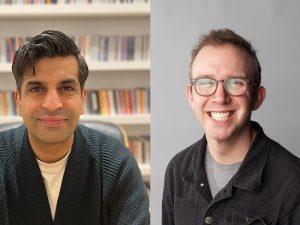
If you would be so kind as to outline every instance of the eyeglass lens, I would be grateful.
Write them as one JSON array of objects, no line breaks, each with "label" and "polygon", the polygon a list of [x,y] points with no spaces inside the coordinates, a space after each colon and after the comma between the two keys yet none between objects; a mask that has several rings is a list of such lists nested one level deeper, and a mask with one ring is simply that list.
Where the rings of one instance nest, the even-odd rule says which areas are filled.
[{"label": "eyeglass lens", "polygon": [[195,88],[196,92],[200,95],[207,96],[214,94],[217,88],[218,84],[219,83],[223,83],[225,88],[226,92],[230,95],[236,96],[245,94],[247,87],[248,84],[246,80],[239,78],[230,78],[232,79],[218,81],[213,79],[207,78],[200,78],[195,81]]}]

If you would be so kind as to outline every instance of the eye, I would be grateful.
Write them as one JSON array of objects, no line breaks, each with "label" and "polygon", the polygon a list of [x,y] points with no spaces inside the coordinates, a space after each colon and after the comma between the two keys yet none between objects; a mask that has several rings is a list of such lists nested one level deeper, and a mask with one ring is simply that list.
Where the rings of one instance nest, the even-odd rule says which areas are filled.
[{"label": "eye", "polygon": [[37,87],[30,87],[29,90],[30,93],[39,93],[43,91],[43,88],[41,87],[35,86]]},{"label": "eye", "polygon": [[74,91],[74,87],[70,86],[62,86],[60,89],[61,91],[66,92],[70,92]]},{"label": "eye", "polygon": [[214,80],[210,79],[198,79],[196,83],[197,85],[205,87],[210,87],[214,85],[215,84]]},{"label": "eye", "polygon": [[228,85],[233,86],[245,86],[246,84],[246,83],[244,80],[240,79],[231,79],[229,80],[228,81]]}]

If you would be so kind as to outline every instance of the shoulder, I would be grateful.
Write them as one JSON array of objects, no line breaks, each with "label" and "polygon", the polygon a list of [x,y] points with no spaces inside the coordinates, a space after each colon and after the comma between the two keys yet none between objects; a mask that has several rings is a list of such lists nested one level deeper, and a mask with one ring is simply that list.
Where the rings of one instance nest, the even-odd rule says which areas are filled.
[{"label": "shoulder", "polygon": [[171,165],[176,164],[180,162],[181,164],[184,161],[188,161],[193,158],[193,156],[195,152],[198,148],[202,141],[203,140],[198,140],[198,141],[189,146],[182,150],[173,157],[170,161],[169,165]]},{"label": "shoulder", "polygon": [[117,155],[121,156],[126,155],[129,153],[127,148],[125,147],[123,143],[122,143],[116,139],[104,133],[87,127],[83,125],[79,125],[78,128],[79,129],[81,134],[87,143],[88,146],[91,153],[97,153],[95,154],[101,153],[102,156],[109,157],[114,157]]},{"label": "shoulder", "polygon": [[284,173],[290,177],[294,175],[296,177],[295,178],[299,179],[300,177],[300,159],[274,140],[270,139],[270,146],[269,163],[275,168],[282,171]]},{"label": "shoulder", "polygon": [[0,132],[0,154],[2,157],[4,153],[9,155],[10,151],[11,151],[15,150],[22,142],[23,137],[26,129],[24,125],[20,126],[20,127],[7,130]]},{"label": "shoulder", "polygon": [[[201,159],[200,154],[201,156],[203,150],[206,145],[206,142],[204,138],[202,138],[196,142],[181,151],[174,156],[170,161],[167,167],[166,171],[166,175],[176,174],[177,175],[182,174],[182,175],[193,168],[194,166],[199,167],[200,162],[196,159]],[[197,165],[193,165],[194,161],[198,161]]]},{"label": "shoulder", "polygon": [[135,188],[139,187],[140,188],[143,183],[142,177],[138,165],[133,156],[130,152],[123,144],[101,132],[88,128],[82,125],[79,125],[79,129],[85,140],[88,146],[89,158],[92,163],[95,170],[98,171],[102,181],[105,198],[109,201],[109,197],[112,192],[117,191],[123,188],[125,190],[125,183],[129,182],[134,180]]},{"label": "shoulder", "polygon": [[255,127],[258,132],[258,137],[260,141],[260,143],[264,143],[259,147],[265,149],[266,149],[268,153],[267,162],[266,167],[267,165],[267,171],[271,172],[275,172],[277,178],[287,179],[289,178],[294,179],[295,177],[297,181],[300,177],[300,159],[284,147],[277,142],[266,135],[263,130],[261,126],[257,123],[252,121],[252,125]]},{"label": "shoulder", "polygon": [[0,175],[1,175],[0,179],[6,180],[9,177],[13,177],[9,175],[11,172],[12,174],[15,169],[15,160],[17,159],[17,155],[19,148],[21,145],[26,128],[25,128],[23,124],[22,126],[8,130],[0,132]]},{"label": "shoulder", "polygon": [[83,137],[87,143],[89,151],[90,157],[98,163],[101,163],[101,166],[104,172],[112,172],[119,173],[120,168],[125,169],[129,169],[136,168],[136,164],[134,158],[130,152],[122,143],[115,139],[101,132],[87,127],[83,125],[79,125],[78,128],[83,136]]},{"label": "shoulder", "polygon": [[16,132],[16,131],[15,127],[14,129],[11,129],[0,132],[0,149],[4,148],[2,147],[8,145],[13,142]]}]

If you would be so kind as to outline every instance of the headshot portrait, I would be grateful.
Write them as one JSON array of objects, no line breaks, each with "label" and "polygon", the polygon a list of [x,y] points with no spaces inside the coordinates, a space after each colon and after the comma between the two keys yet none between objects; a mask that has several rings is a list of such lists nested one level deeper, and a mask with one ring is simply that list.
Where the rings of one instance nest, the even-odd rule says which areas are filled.
[{"label": "headshot portrait", "polygon": [[0,224],[7,225],[67,224],[88,225],[150,225],[149,203],[150,189],[150,31],[150,1],[93,1],[30,1],[20,1],[3,1],[0,7],[0,205]]},{"label": "headshot portrait", "polygon": [[153,208],[151,212],[152,220],[163,225],[173,224],[296,224],[299,220],[299,137],[299,119],[295,113],[300,107],[297,101],[297,60],[300,56],[300,45],[294,44],[300,36],[300,31],[296,27],[299,17],[296,12],[300,5],[296,3],[284,3],[277,1],[251,2],[223,1],[192,1],[188,4],[165,1],[152,5],[152,18],[153,24],[152,39],[152,89],[152,122],[151,126],[152,138],[152,171],[156,176],[152,183],[153,192],[151,203]]}]

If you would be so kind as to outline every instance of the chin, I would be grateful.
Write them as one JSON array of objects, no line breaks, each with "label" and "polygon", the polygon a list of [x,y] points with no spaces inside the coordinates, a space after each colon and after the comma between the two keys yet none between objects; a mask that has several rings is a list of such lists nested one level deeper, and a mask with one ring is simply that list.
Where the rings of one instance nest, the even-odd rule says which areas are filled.
[{"label": "chin", "polygon": [[230,139],[229,138],[228,136],[224,136],[218,135],[220,136],[213,135],[215,136],[212,136],[209,138],[219,142],[223,142]]},{"label": "chin", "polygon": [[205,132],[205,133],[207,137],[207,138],[212,139],[218,141],[224,141],[229,140],[232,135],[232,133],[227,130],[228,131],[221,131],[221,129],[215,128],[217,129],[212,129],[208,132]]},{"label": "chin", "polygon": [[37,134],[36,137],[40,142],[47,144],[51,144],[60,143],[65,141],[71,137],[72,135],[65,131],[63,132],[45,132]]}]

